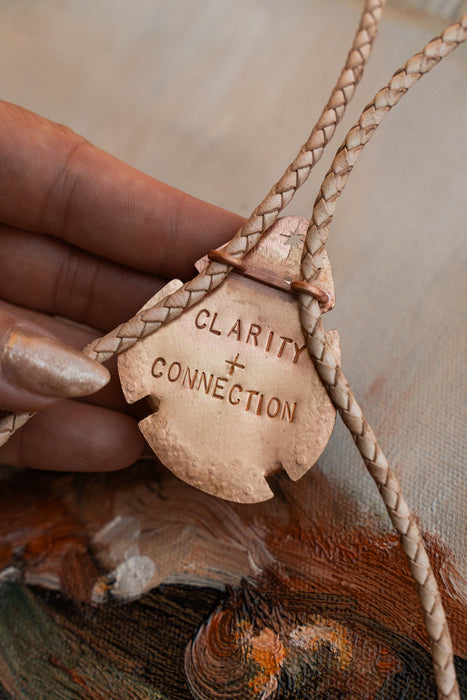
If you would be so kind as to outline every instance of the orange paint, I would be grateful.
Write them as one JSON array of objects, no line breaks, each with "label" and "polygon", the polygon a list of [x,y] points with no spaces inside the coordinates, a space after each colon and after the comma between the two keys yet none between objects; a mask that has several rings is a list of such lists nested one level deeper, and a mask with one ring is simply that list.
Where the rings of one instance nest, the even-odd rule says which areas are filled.
[{"label": "orange paint", "polygon": [[250,657],[259,668],[249,682],[249,686],[255,691],[258,692],[268,684],[272,678],[279,675],[282,663],[286,656],[286,652],[280,638],[269,628],[265,628],[258,634],[252,637],[249,642],[249,650],[246,657]]}]

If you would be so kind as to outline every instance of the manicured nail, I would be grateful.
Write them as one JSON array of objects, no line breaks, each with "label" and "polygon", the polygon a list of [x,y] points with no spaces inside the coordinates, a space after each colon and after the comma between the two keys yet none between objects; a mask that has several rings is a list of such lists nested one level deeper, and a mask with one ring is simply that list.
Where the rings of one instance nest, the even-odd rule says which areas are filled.
[{"label": "manicured nail", "polygon": [[61,398],[81,397],[96,392],[108,383],[111,376],[105,367],[87,357],[82,353],[56,339],[30,330],[24,327],[16,326],[11,330],[0,358],[0,371],[8,383],[40,395]]}]

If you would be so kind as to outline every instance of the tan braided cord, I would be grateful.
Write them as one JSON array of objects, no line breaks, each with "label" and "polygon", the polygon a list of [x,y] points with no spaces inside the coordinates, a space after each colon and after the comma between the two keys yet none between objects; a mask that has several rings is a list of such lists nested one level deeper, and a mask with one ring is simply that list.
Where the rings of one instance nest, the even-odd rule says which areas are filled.
[{"label": "tan braided cord", "polygon": [[[263,234],[277,219],[281,211],[292,199],[296,191],[307,179],[313,167],[320,159],[324,149],[331,139],[353,96],[371,52],[384,5],[387,0],[366,0],[360,19],[359,25],[343,69],[326,105],[306,142],[300,150],[297,156],[279,180],[226,247],[225,252],[240,259],[255,245]],[[87,346],[84,350],[86,354],[102,363],[132,346],[141,338],[153,333],[161,326],[177,317],[186,309],[198,302],[210,291],[220,285],[232,267],[219,263],[210,263],[206,269],[173,294],[169,295],[161,303],[123,323],[111,332]],[[0,421],[0,446],[4,445],[15,431],[27,422],[35,413],[7,414]]]},{"label": "tan braided cord", "polygon": [[[440,698],[455,700],[460,698],[456,677],[451,639],[437,583],[418,527],[401,492],[401,488],[386,459],[369,424],[365,418],[327,340],[320,317],[321,313],[318,301],[309,295],[300,294],[300,317],[309,350],[321,379],[351,434],[367,468],[378,488],[392,523],[400,537],[403,550],[416,583],[425,623],[430,639],[435,677]],[[345,186],[360,153],[390,109],[396,104],[412,85],[467,37],[467,13],[458,23],[449,27],[404,65],[364,110],[339,149],[323,182],[314,206],[302,256],[302,278],[310,283],[319,271],[329,230],[339,197]]]},{"label": "tan braided cord", "polygon": [[[320,159],[324,149],[334,134],[337,125],[342,118],[360,80],[374,41],[385,0],[367,0],[362,13],[358,29],[344,67],[325,107],[309,138],[300,150],[298,155],[263,201],[254,211],[248,220],[239,230],[224,249],[224,253],[241,258],[256,245],[263,234],[277,219],[281,211],[291,200],[298,189],[307,179],[312,168]],[[86,350],[90,356],[102,362],[132,346],[140,338],[149,335],[165,323],[177,317],[186,309],[200,301],[207,293],[220,285],[232,268],[222,263],[211,262],[205,270],[157,305],[147,310],[88,346]]]}]

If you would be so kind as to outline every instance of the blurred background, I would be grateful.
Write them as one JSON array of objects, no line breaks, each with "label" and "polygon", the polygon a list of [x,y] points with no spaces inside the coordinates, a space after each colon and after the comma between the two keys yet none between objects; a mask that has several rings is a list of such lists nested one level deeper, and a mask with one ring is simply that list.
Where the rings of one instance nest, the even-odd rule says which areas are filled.
[{"label": "blurred background", "polygon": [[[138,169],[198,197],[247,216],[275,182],[306,139],[337,78],[353,36],[363,2],[345,0],[133,0],[0,0],[0,97],[66,125]],[[465,400],[461,379],[465,326],[465,260],[463,254],[466,160],[466,90],[467,51],[464,45],[413,88],[385,122],[363,154],[337,209],[328,244],[337,293],[337,307],[324,321],[341,332],[343,368],[399,477],[410,506],[418,513],[424,526],[445,540],[465,572]],[[460,0],[389,1],[374,51],[356,96],[328,151],[287,212],[309,217],[319,185],[340,142],[367,102],[401,64],[467,8]],[[381,510],[379,495],[361,469],[358,455],[344,429],[339,425],[320,463],[322,470],[375,512]]]}]

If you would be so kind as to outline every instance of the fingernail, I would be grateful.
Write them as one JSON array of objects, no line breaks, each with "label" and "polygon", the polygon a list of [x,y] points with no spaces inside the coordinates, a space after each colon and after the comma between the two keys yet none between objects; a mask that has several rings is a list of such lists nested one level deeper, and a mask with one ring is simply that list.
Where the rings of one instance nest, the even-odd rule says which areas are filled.
[{"label": "fingernail", "polygon": [[111,376],[105,367],[87,357],[82,353],[56,339],[36,332],[24,327],[16,326],[11,330],[0,358],[1,373],[8,382],[18,387],[40,395],[61,398],[71,398],[84,396],[96,392],[108,383]]}]

